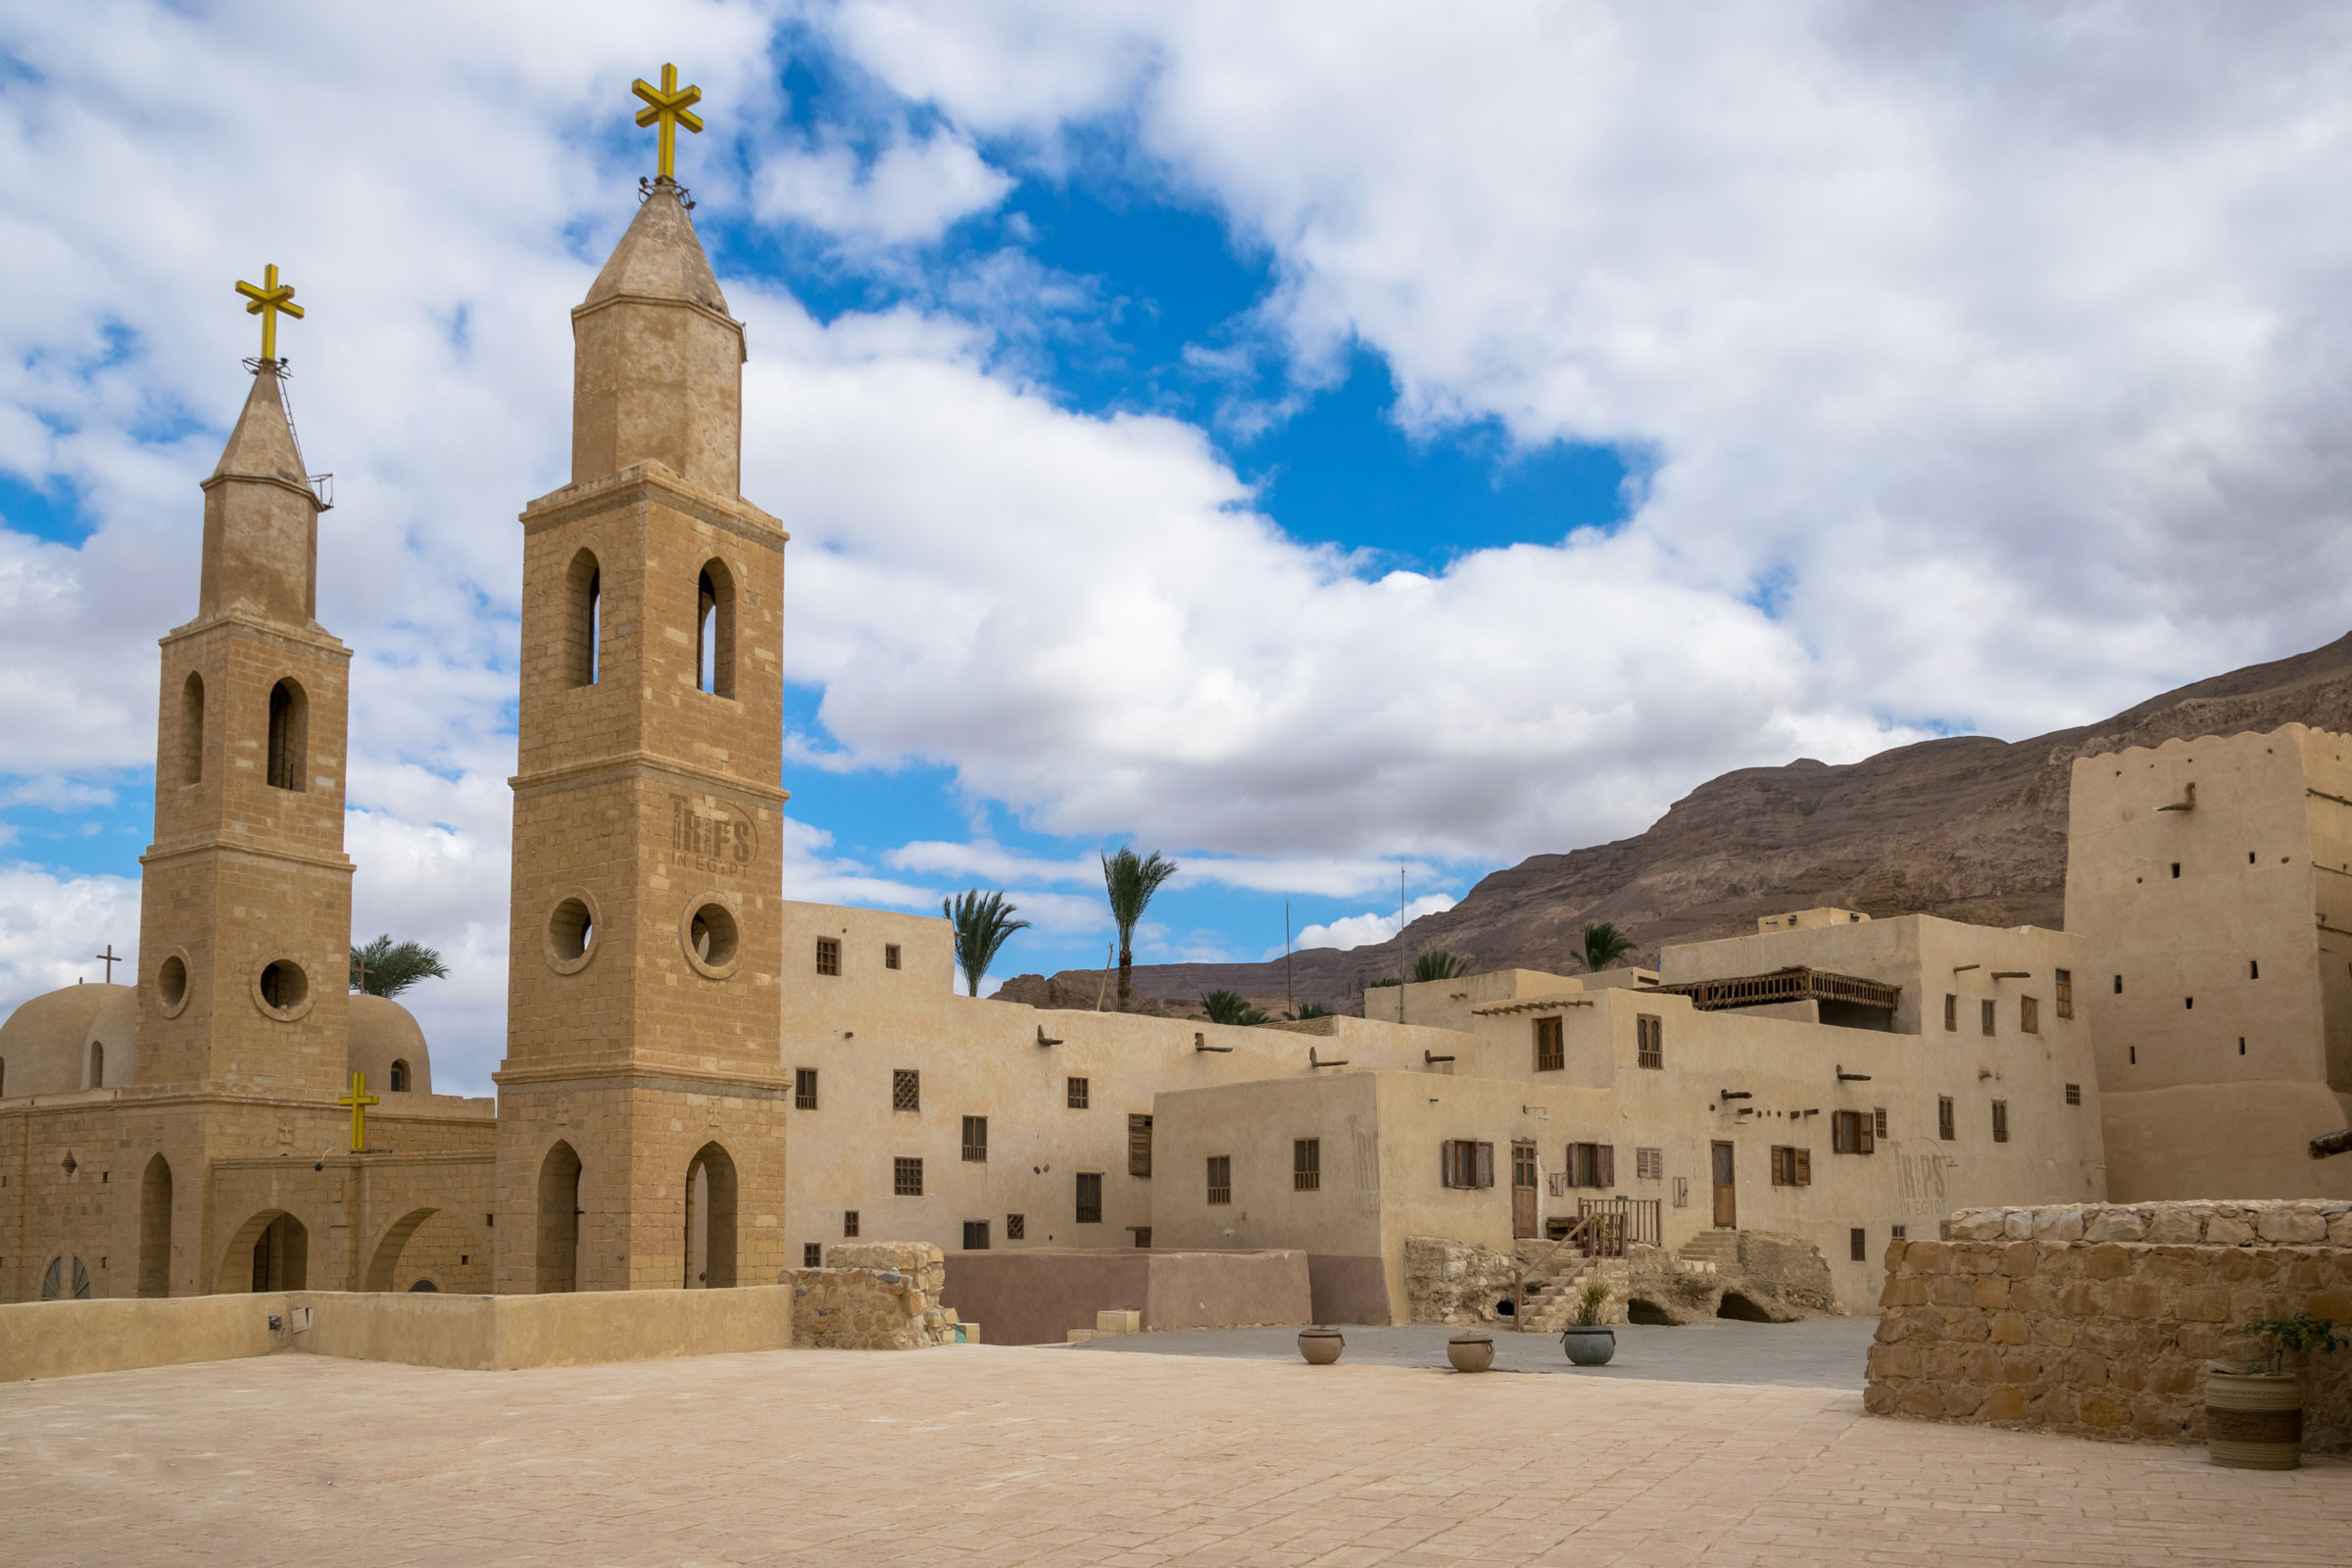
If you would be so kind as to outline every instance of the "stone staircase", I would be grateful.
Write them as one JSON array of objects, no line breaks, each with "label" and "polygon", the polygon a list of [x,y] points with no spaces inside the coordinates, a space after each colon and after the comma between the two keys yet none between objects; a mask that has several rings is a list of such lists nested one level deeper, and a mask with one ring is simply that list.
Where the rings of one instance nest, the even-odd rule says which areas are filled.
[{"label": "stone staircase", "polygon": [[1737,1268],[1739,1261],[1739,1232],[1729,1229],[1711,1229],[1700,1232],[1679,1250],[1678,1258],[1687,1271],[1714,1273]]},{"label": "stone staircase", "polygon": [[[1542,1241],[1520,1243],[1521,1262],[1530,1269],[1525,1282],[1525,1300],[1514,1326],[1522,1333],[1557,1333],[1573,1320],[1579,1298],[1588,1281],[1612,1272],[1623,1273],[1621,1260],[1586,1257],[1578,1247]],[[1614,1297],[1622,1298],[1621,1282],[1610,1280]],[[1621,1314],[1624,1303],[1617,1298],[1610,1303]]]}]

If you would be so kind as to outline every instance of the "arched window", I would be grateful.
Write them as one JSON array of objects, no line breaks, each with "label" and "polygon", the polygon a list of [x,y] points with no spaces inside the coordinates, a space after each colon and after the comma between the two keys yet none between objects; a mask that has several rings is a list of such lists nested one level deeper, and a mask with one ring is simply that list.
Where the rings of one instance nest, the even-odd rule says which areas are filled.
[{"label": "arched window", "polygon": [[707,1144],[690,1159],[686,1179],[684,1285],[689,1288],[733,1288],[736,1284],[737,1177],[735,1164],[724,1147],[714,1142]]},{"label": "arched window", "polygon": [[598,681],[601,657],[601,572],[596,556],[585,548],[576,553],[566,573],[565,610],[561,653],[564,684],[573,687],[592,685]]},{"label": "arched window", "polygon": [[180,732],[181,783],[192,784],[201,782],[203,774],[205,701],[204,685],[199,673],[191,672],[183,685]]},{"label": "arched window", "polygon": [[410,1068],[405,1059],[396,1059],[390,1064],[389,1075],[390,1091],[396,1093],[405,1093],[410,1091]]},{"label": "arched window", "polygon": [[86,1087],[103,1087],[104,1052],[103,1043],[92,1041],[89,1053],[89,1077]]},{"label": "arched window", "polygon": [[569,1144],[559,1140],[542,1160],[537,1186],[536,1287],[540,1293],[571,1292],[578,1289],[578,1262],[581,1223],[581,1162]]},{"label": "arched window", "polygon": [[735,589],[732,576],[722,561],[712,559],[702,568],[698,588],[698,684],[700,689],[730,700],[734,697]]},{"label": "arched window", "polygon": [[164,1155],[159,1152],[151,1157],[143,1174],[140,1203],[140,1233],[138,1294],[140,1298],[162,1298],[170,1296],[172,1187],[172,1171]]},{"label": "arched window", "polygon": [[273,787],[296,792],[305,791],[307,780],[307,700],[301,688],[292,679],[281,679],[271,688],[269,705],[268,783]]}]

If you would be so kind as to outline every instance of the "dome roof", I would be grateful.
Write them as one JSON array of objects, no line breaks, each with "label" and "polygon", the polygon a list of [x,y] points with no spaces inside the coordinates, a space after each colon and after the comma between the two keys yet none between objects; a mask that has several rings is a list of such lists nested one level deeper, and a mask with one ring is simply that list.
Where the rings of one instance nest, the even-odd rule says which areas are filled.
[{"label": "dome roof", "polygon": [[92,1079],[86,1075],[82,1087],[122,1086],[133,1081],[135,1036],[140,1016],[139,994],[135,987],[109,987],[121,992],[98,1010],[87,1031],[81,1060],[85,1066],[97,1065],[103,1075]]},{"label": "dome roof", "polygon": [[383,1096],[395,1092],[392,1069],[395,1062],[405,1063],[405,1093],[431,1094],[429,1055],[424,1035],[414,1016],[396,1001],[367,993],[357,993],[350,996],[348,1071],[366,1073],[368,1093]]},{"label": "dome roof", "polygon": [[86,1042],[99,1014],[118,999],[129,1000],[135,1009],[135,988],[122,985],[84,984],[60,989],[25,1001],[0,1026],[0,1094],[11,1096],[76,1091],[83,1086]]}]

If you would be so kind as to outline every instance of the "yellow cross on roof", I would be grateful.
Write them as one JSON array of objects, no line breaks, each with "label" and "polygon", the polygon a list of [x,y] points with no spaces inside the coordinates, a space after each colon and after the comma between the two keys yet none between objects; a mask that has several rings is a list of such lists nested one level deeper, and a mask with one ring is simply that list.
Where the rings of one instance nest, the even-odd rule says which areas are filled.
[{"label": "yellow cross on roof", "polygon": [[264,285],[258,286],[239,279],[235,284],[236,292],[248,299],[247,313],[262,316],[263,333],[261,358],[265,361],[275,361],[275,333],[276,316],[281,312],[298,319],[304,317],[305,311],[293,302],[295,291],[290,284],[280,285],[276,264],[266,266]]},{"label": "yellow cross on roof", "polygon": [[658,89],[640,77],[633,83],[633,92],[649,106],[635,117],[639,127],[659,124],[658,178],[674,180],[675,131],[680,124],[693,134],[702,132],[703,121],[690,110],[701,98],[699,86],[678,87],[676,66],[665,64],[662,70],[662,84]]}]

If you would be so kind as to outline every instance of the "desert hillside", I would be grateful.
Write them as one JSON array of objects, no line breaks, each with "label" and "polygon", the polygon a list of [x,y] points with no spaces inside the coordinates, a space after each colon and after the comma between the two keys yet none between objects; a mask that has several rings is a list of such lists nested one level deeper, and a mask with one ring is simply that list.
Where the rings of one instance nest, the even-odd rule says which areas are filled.
[{"label": "desert hillside", "polygon": [[[1988,924],[2062,925],[2068,770],[2074,758],[2180,737],[2266,730],[2289,722],[2352,731],[2352,635],[2305,655],[2237,670],[2161,695],[2101,722],[2013,743],[1983,737],[1936,739],[1837,767],[1804,758],[1783,766],[1737,770],[1698,786],[1641,836],[1567,853],[1539,855],[1483,878],[1455,908],[1412,922],[1401,939],[1406,956],[1444,948],[1480,968],[1520,966],[1575,973],[1583,925],[1608,919],[1634,935],[1644,957],[1665,944],[1752,931],[1758,914],[1823,904],[1884,915],[1922,911]],[[1298,997],[1353,1012],[1363,983],[1399,972],[1398,941],[1348,950],[1303,950],[1292,960]],[[1137,992],[1189,1002],[1206,988],[1280,997],[1283,964],[1265,963],[1138,966]],[[1018,978],[998,994],[1019,1001],[1095,997],[1099,970]]]}]

